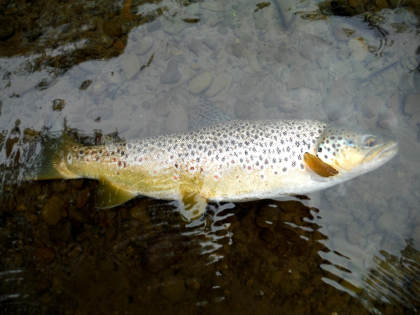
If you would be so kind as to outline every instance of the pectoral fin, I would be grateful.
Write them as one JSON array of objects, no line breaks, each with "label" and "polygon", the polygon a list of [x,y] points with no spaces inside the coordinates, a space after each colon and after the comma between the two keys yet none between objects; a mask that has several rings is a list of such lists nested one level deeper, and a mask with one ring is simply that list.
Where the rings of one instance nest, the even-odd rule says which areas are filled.
[{"label": "pectoral fin", "polygon": [[314,155],[307,152],[304,155],[304,160],[307,166],[313,171],[317,174],[322,177],[329,177],[337,175],[339,173],[335,168],[324,162],[318,157]]},{"label": "pectoral fin", "polygon": [[136,195],[131,192],[116,185],[110,182],[105,180],[101,180],[96,192],[95,205],[99,208],[110,208],[122,204],[135,197]]},{"label": "pectoral fin", "polygon": [[207,205],[207,199],[196,193],[185,193],[182,197],[180,208],[180,213],[183,218],[188,222],[198,218],[203,215],[206,209]]}]

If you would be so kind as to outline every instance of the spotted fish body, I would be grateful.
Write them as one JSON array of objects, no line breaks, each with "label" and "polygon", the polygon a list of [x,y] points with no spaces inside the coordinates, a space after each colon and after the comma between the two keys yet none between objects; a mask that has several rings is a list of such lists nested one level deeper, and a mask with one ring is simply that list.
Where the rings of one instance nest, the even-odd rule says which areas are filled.
[{"label": "spotted fish body", "polygon": [[[271,121],[232,121],[183,134],[163,136],[109,145],[89,146],[73,145],[63,149],[62,155],[54,162],[55,169],[63,178],[74,178],[81,177],[97,179],[109,187],[103,206],[110,206],[121,203],[139,194],[160,199],[184,201],[185,208],[182,214],[188,220],[197,217],[204,211],[207,201],[242,201],[276,197],[287,194],[303,194],[328,187],[356,176],[361,172],[352,173],[334,159],[346,145],[342,142],[344,130],[329,129],[325,123],[311,120],[276,120]],[[304,156],[316,156],[320,153],[318,160],[324,159],[334,168],[341,170],[347,174],[339,174],[330,178],[319,176]],[[369,171],[381,163],[377,162],[363,172]],[[334,136],[337,132],[342,134]]]}]

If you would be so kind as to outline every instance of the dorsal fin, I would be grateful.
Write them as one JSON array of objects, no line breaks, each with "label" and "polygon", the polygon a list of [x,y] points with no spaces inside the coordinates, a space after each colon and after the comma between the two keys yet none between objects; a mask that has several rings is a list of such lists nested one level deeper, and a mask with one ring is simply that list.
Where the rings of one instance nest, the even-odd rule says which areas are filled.
[{"label": "dorsal fin", "polygon": [[307,152],[304,155],[304,160],[307,166],[317,174],[322,177],[329,177],[337,175],[339,173],[335,168],[324,162],[318,157],[314,155]]}]

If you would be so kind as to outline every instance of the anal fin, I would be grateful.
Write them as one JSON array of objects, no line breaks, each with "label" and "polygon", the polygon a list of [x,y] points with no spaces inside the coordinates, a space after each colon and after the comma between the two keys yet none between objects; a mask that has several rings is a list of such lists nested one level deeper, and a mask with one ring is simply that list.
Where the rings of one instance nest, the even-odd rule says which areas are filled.
[{"label": "anal fin", "polygon": [[135,197],[137,195],[127,190],[116,185],[111,182],[104,180],[100,180],[100,183],[97,189],[96,194],[95,203],[96,207],[101,208],[111,208],[122,204]]},{"label": "anal fin", "polygon": [[197,193],[184,193],[182,197],[180,208],[180,213],[183,219],[189,222],[193,220],[198,218],[203,215],[206,209],[207,205],[207,199]]}]

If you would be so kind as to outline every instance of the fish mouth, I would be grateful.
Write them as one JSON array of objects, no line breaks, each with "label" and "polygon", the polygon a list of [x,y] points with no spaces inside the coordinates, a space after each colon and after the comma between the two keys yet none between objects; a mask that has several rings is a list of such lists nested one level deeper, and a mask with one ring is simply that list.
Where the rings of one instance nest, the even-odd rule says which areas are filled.
[{"label": "fish mouth", "polygon": [[390,142],[384,144],[379,147],[373,149],[369,151],[367,155],[363,160],[364,163],[369,163],[375,161],[382,161],[381,166],[384,162],[385,163],[395,156],[398,151],[398,143],[394,141],[390,141]]}]

